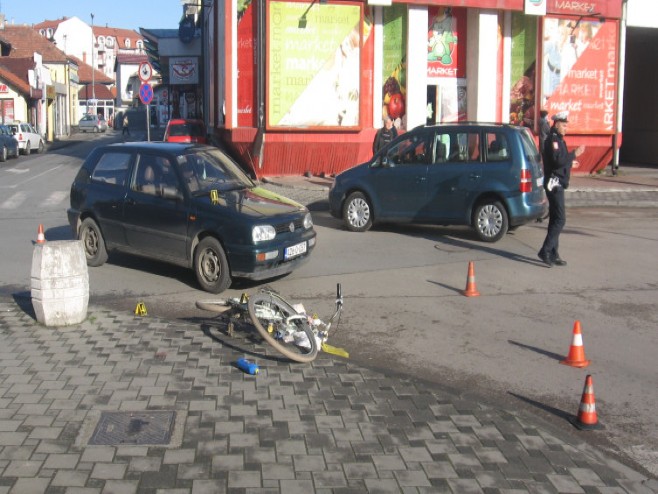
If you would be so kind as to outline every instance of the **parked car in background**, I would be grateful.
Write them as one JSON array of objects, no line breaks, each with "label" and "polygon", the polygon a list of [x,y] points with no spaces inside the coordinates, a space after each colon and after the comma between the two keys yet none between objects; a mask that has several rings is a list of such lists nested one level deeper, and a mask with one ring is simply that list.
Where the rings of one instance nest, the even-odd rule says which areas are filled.
[{"label": "parked car in background", "polygon": [[107,130],[108,126],[106,121],[102,116],[88,114],[83,116],[78,125],[80,131],[85,132],[90,131],[96,133],[100,132],[104,132]]},{"label": "parked car in background", "polygon": [[0,125],[0,162],[5,162],[8,157],[18,157],[19,153],[19,145],[17,139],[13,135],[12,130],[6,125]]},{"label": "parked car in background", "polygon": [[330,210],[333,217],[342,218],[348,230],[362,232],[368,230],[375,222],[409,222],[448,225],[471,225],[481,241],[492,242],[500,240],[509,230],[542,217],[547,209],[547,201],[543,187],[543,172],[540,155],[528,128],[503,124],[459,123],[417,127],[398,137],[381,150],[369,161],[338,174],[329,193]]},{"label": "parked car in background", "polygon": [[316,236],[311,215],[307,208],[293,201],[256,186],[232,159],[218,148],[200,145],[156,142],[146,143],[133,142],[101,146],[92,151],[81,167],[71,187],[68,218],[75,237],[82,241],[89,266],[100,266],[107,260],[109,251],[117,250],[192,268],[201,287],[208,292],[218,293],[228,288],[234,278],[260,280],[288,274],[307,261],[315,245]]},{"label": "parked car in background", "polygon": [[165,130],[164,139],[165,142],[193,143],[207,144],[206,131],[203,121],[192,119],[173,119],[169,121]]},{"label": "parked car in background", "polygon": [[43,137],[38,132],[31,124],[17,122],[8,125],[18,142],[20,152],[28,156],[34,149],[38,153],[42,153],[45,148]]}]

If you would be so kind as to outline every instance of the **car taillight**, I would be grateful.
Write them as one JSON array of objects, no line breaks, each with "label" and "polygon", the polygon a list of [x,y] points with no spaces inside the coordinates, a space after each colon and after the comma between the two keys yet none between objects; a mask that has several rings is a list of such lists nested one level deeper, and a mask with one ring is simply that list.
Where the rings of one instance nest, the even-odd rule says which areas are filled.
[{"label": "car taillight", "polygon": [[530,169],[522,169],[520,177],[520,192],[523,193],[532,192],[532,175]]},{"label": "car taillight", "polygon": [[18,136],[18,140],[23,140],[23,138],[22,134],[19,133]]}]

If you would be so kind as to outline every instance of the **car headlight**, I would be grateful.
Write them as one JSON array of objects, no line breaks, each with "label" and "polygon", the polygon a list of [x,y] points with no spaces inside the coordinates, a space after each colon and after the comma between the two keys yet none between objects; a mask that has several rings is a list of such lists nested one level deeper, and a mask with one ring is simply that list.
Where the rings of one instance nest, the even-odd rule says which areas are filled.
[{"label": "car headlight", "polygon": [[309,229],[313,227],[313,222],[312,217],[310,212],[305,215],[303,224],[305,229]]},{"label": "car headlight", "polygon": [[274,239],[276,235],[276,232],[274,227],[270,225],[258,225],[252,228],[252,240],[255,242],[260,242]]}]

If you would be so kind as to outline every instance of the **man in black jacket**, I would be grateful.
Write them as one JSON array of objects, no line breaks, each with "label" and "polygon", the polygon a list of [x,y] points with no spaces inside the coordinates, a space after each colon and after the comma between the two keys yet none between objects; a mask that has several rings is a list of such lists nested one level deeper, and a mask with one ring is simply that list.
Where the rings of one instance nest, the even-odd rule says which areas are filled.
[{"label": "man in black jacket", "polygon": [[384,119],[384,127],[380,128],[377,132],[373,144],[373,154],[375,154],[383,147],[397,137],[398,133],[396,128],[393,124],[393,122],[390,116],[386,115]]},{"label": "man in black jacket", "polygon": [[564,197],[564,190],[568,188],[571,170],[574,166],[574,159],[584,153],[584,147],[580,146],[573,151],[569,152],[564,138],[568,124],[568,112],[560,112],[553,116],[553,125],[544,144],[543,152],[545,173],[544,180],[544,185],[549,203],[549,223],[546,238],[537,256],[549,267],[555,265],[564,267],[567,263],[559,257],[559,236],[566,222],[566,215]]}]

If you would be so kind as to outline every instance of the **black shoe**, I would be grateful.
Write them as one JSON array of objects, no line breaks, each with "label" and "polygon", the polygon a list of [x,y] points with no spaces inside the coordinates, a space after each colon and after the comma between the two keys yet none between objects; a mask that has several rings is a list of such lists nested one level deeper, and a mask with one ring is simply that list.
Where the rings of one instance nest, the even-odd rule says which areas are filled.
[{"label": "black shoe", "polygon": [[538,256],[541,261],[550,268],[553,264],[553,262],[547,255],[540,253],[538,253]]},{"label": "black shoe", "polygon": [[567,262],[558,257],[557,257],[551,262],[557,266],[566,266],[567,264]]}]

